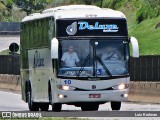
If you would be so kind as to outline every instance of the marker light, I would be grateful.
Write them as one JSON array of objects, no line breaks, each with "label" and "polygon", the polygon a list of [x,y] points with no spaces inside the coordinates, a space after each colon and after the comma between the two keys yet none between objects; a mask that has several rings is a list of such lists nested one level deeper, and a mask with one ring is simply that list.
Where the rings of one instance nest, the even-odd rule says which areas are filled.
[{"label": "marker light", "polygon": [[128,97],[128,94],[124,94],[124,97]]},{"label": "marker light", "polygon": [[127,92],[126,94],[122,94],[121,97],[123,97],[127,98],[128,96]]},{"label": "marker light", "polygon": [[86,17],[97,17],[97,14],[86,14]]}]

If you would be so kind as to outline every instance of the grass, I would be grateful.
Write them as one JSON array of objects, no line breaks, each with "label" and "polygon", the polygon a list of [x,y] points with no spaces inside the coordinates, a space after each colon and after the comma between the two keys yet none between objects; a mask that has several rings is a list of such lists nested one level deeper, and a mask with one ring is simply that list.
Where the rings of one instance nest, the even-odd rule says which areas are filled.
[{"label": "grass", "polygon": [[160,21],[160,17],[152,19],[148,19],[139,24],[138,24],[132,28],[130,28],[130,35],[134,36],[138,39],[139,45],[140,55],[160,55],[160,51],[159,47],[160,43],[160,28],[155,29],[156,23],[157,25]]},{"label": "grass", "polygon": [[0,55],[8,55],[10,51],[9,50],[9,49],[5,50],[4,50],[0,52]]},{"label": "grass", "polygon": [[121,11],[125,14],[127,19],[128,25],[129,36],[133,36],[137,38],[139,45],[140,55],[160,55],[160,48],[159,50],[160,42],[160,28],[155,29],[156,25],[160,22],[160,16],[156,18],[148,19],[147,19],[142,22],[138,24],[137,25],[136,18],[136,8],[130,3],[129,2],[126,6],[119,9]]},{"label": "grass", "polygon": [[[0,55],[9,55],[10,54],[10,50],[8,49],[2,51],[1,50]],[[17,54],[20,54],[20,50],[18,50]]]}]

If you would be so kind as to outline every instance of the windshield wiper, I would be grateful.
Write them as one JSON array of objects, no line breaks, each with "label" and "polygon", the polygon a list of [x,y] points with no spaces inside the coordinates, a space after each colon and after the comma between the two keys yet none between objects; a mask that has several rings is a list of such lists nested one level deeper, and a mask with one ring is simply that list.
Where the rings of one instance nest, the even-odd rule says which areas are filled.
[{"label": "windshield wiper", "polygon": [[78,72],[77,75],[77,77],[79,77],[84,68],[88,61],[90,57],[90,55],[89,53],[85,60],[82,66]]},{"label": "windshield wiper", "polygon": [[99,56],[96,56],[96,58],[103,67],[105,71],[109,76],[110,77],[112,77],[112,74],[111,73],[106,66]]}]

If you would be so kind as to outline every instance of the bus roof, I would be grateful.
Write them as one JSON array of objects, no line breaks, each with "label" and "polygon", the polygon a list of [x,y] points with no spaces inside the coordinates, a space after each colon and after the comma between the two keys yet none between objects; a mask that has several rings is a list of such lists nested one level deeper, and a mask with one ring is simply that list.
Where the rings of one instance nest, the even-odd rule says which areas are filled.
[{"label": "bus roof", "polygon": [[30,15],[25,17],[22,21],[22,22],[31,21],[33,20],[45,18],[53,16],[55,19],[66,18],[93,18],[91,17],[97,18],[101,18],[105,17],[110,18],[126,18],[124,14],[122,12],[106,8],[100,8],[96,6],[90,5],[67,5],[69,6],[64,6],[52,8],[47,9],[43,11],[41,12],[43,13],[34,13]]}]

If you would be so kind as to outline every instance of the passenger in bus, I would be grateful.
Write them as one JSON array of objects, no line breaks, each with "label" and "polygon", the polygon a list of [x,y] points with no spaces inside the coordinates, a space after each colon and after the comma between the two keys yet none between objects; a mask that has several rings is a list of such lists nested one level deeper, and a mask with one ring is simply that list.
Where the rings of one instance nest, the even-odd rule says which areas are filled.
[{"label": "passenger in bus", "polygon": [[68,51],[69,52],[65,52],[62,57],[61,59],[62,63],[62,66],[67,67],[72,67],[79,66],[80,65],[80,61],[76,52],[74,52],[73,47],[74,46],[69,46]]},{"label": "passenger in bus", "polygon": [[101,58],[102,61],[111,60],[119,60],[119,58],[116,52],[112,47],[108,47],[102,55]]}]

